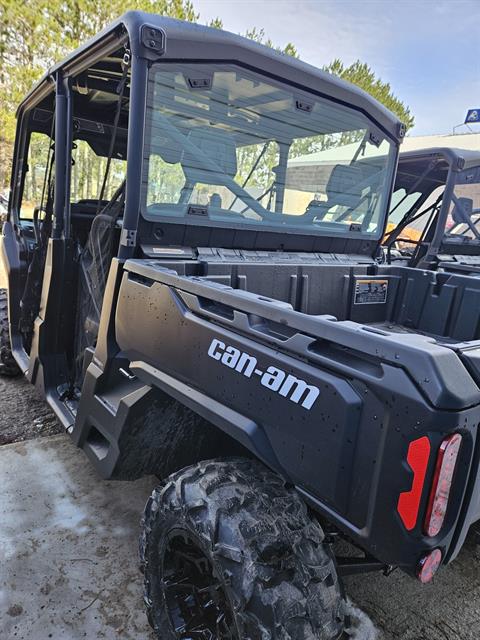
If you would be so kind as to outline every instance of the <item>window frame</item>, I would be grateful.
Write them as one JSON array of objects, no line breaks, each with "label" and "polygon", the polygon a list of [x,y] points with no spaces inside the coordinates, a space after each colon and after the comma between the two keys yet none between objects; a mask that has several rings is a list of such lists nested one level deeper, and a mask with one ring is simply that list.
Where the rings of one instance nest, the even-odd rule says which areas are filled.
[{"label": "window frame", "polygon": [[[24,186],[28,149],[28,135],[31,115],[41,102],[51,94],[53,98],[55,123],[54,141],[61,140],[61,145],[56,144],[55,163],[55,184],[54,225],[64,238],[70,238],[70,207],[71,161],[73,124],[71,80],[103,58],[127,44],[129,37],[127,29],[121,22],[117,27],[95,43],[76,58],[68,59],[48,73],[26,97],[18,108],[10,186],[10,193],[7,220],[12,221],[15,226],[21,227],[20,215],[20,207]],[[134,57],[131,73],[133,78],[135,66],[140,71],[141,66],[146,64],[146,60],[137,61]],[[58,185],[61,185],[61,202],[58,201]],[[129,180],[128,173],[129,162],[127,158],[127,185]],[[136,100],[135,94],[132,90],[132,102]],[[127,151],[130,146],[127,142]]]},{"label": "window frame", "polygon": [[14,224],[21,226],[25,219],[20,216],[23,197],[28,164],[28,156],[30,145],[31,136],[35,131],[30,122],[32,114],[41,101],[51,94],[55,103],[55,87],[51,85],[50,90],[45,92],[37,98],[33,104],[26,110],[22,111],[17,122],[14,151],[10,190],[10,203],[8,215],[8,220],[13,219]]}]

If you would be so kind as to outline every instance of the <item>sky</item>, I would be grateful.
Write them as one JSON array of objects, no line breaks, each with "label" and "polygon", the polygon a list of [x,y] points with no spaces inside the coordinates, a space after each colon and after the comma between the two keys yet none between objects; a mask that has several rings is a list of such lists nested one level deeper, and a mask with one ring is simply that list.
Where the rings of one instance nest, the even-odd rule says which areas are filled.
[{"label": "sky", "polygon": [[[367,63],[382,80],[390,83],[393,91],[411,110],[415,118],[415,127],[411,131],[412,135],[450,134],[454,126],[463,122],[468,108],[480,108],[480,0],[221,0],[195,0],[194,5],[203,23],[220,16],[226,30],[242,34],[253,27],[264,29],[267,36],[279,47],[291,42],[297,47],[302,60],[316,66],[322,66],[339,57],[347,65],[358,59]],[[470,126],[472,131],[480,133],[480,124]],[[458,127],[457,132],[468,132],[467,127]]]}]

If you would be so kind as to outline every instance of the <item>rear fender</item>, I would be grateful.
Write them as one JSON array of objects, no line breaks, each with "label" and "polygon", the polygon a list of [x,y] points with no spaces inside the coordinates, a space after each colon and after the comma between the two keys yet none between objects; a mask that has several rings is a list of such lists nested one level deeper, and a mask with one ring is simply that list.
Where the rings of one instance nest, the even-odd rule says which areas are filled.
[{"label": "rear fender", "polygon": [[133,361],[128,369],[139,379],[150,385],[158,388],[219,428],[271,467],[278,470],[281,468],[275,455],[271,445],[260,426],[254,421],[207,396],[203,393],[187,385],[152,366],[142,361]]},{"label": "rear fender", "polygon": [[150,384],[163,385],[181,401],[217,424],[275,468],[279,466],[286,477],[313,490],[345,512],[355,511],[360,525],[366,521],[365,502],[360,515],[355,505],[349,505],[349,491],[355,469],[355,451],[363,399],[348,380],[281,351],[191,312],[174,289],[159,283],[145,284],[124,274],[116,311],[116,340],[125,359],[131,363],[132,371]]}]

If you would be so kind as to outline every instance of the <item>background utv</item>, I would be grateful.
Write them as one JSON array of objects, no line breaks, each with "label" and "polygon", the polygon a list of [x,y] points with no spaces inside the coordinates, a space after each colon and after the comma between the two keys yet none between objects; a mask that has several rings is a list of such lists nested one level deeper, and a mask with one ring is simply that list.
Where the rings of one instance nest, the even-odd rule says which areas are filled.
[{"label": "background utv", "polygon": [[408,266],[446,271],[479,277],[480,273],[480,152],[448,148],[433,148],[401,153],[400,157],[385,241],[385,255],[389,262]]},{"label": "background utv", "polygon": [[[383,234],[403,127],[394,116],[361,91],[307,65],[232,34],[140,13],[128,13],[46,75],[20,105],[8,218],[3,228],[2,253],[8,276],[8,320],[3,299],[1,359],[4,373],[22,372],[42,392],[73,439],[104,478],[134,478],[152,472],[164,479],[146,505],[140,545],[148,616],[159,638],[331,639],[340,637],[347,625],[339,573],[398,567],[426,582],[459,552],[470,524],[480,517],[478,477],[480,404],[480,280],[401,267],[378,266],[374,259]],[[363,557],[333,559],[331,541],[343,535],[363,550]],[[308,163],[308,158],[328,147],[330,163]]]}]

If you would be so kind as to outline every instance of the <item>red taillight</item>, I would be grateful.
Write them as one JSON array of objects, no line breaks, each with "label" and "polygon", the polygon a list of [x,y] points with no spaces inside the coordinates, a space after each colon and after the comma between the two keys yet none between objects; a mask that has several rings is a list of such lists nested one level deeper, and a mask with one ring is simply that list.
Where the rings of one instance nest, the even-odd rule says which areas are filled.
[{"label": "red taillight", "polygon": [[399,514],[406,529],[410,531],[414,528],[417,522],[418,515],[424,484],[425,477],[430,457],[430,442],[428,437],[424,436],[411,442],[409,446],[407,457],[407,461],[412,471],[413,475],[411,490],[401,493],[398,500],[397,509]]},{"label": "red taillight", "polygon": [[453,434],[444,440],[441,444],[437,459],[434,477],[430,494],[424,529],[425,533],[431,537],[437,536],[443,526],[449,499],[453,476],[462,440],[461,434]]},{"label": "red taillight", "polygon": [[422,559],[419,564],[417,572],[417,575],[420,581],[424,584],[430,582],[433,578],[436,572],[440,566],[442,559],[442,555],[440,549],[435,549]]}]

